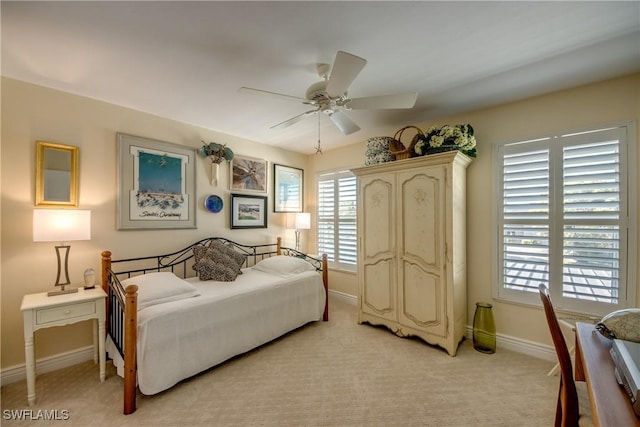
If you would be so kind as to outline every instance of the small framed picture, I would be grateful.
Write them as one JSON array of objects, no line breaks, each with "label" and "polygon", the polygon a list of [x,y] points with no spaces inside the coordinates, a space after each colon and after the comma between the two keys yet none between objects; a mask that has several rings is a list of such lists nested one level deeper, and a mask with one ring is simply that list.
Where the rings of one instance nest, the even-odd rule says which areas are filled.
[{"label": "small framed picture", "polygon": [[235,155],[230,166],[230,191],[241,191],[267,193],[267,161],[255,158]]},{"label": "small framed picture", "polygon": [[231,194],[231,219],[230,223],[232,229],[255,228],[267,228],[267,196],[236,194]]},{"label": "small framed picture", "polygon": [[303,204],[303,170],[297,168],[276,164],[274,164],[274,212],[302,212]]}]

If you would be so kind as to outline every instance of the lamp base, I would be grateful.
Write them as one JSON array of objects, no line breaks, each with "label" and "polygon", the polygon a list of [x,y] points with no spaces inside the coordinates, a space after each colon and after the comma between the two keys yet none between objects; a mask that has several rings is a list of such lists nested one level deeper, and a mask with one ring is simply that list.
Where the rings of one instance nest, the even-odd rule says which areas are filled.
[{"label": "lamp base", "polygon": [[295,250],[299,252],[300,250],[300,230],[296,229],[295,232],[296,241]]},{"label": "lamp base", "polygon": [[78,288],[73,288],[65,289],[65,288],[64,284],[60,289],[55,289],[51,291],[47,292],[47,296],[55,296],[60,295],[73,293],[77,293],[78,292]]}]

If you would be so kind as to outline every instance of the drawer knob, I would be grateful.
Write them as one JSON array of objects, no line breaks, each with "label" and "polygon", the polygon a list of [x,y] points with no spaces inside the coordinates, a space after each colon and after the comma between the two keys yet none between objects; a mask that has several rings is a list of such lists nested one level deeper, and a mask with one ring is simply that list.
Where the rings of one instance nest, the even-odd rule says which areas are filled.
[{"label": "drawer knob", "polygon": [[66,310],[65,309],[64,314],[67,314],[65,315],[71,314],[71,310]]}]

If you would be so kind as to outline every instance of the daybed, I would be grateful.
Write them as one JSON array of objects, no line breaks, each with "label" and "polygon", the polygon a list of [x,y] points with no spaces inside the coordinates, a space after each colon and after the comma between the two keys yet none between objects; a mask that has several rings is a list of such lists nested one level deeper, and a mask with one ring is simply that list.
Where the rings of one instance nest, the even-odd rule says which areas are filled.
[{"label": "daybed", "polygon": [[[124,414],[130,414],[136,410],[136,385],[144,395],[159,393],[181,381],[235,356],[251,350],[309,322],[328,319],[328,282],[326,254],[319,259],[289,248],[282,248],[280,237],[276,244],[242,245],[223,238],[206,238],[172,254],[117,260],[112,259],[109,251],[102,252],[102,286],[107,294],[107,350],[124,381]],[[234,274],[228,272],[235,269],[237,261],[242,263]],[[217,280],[204,280],[213,277]]]}]

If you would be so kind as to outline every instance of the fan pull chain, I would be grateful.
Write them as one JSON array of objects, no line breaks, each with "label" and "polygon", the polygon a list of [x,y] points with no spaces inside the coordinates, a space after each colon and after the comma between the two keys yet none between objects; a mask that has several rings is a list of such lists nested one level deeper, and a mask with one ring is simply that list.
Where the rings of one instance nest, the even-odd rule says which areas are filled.
[{"label": "fan pull chain", "polygon": [[322,155],[321,143],[320,134],[320,120],[321,114],[318,113],[318,141],[315,154],[319,154]]}]

